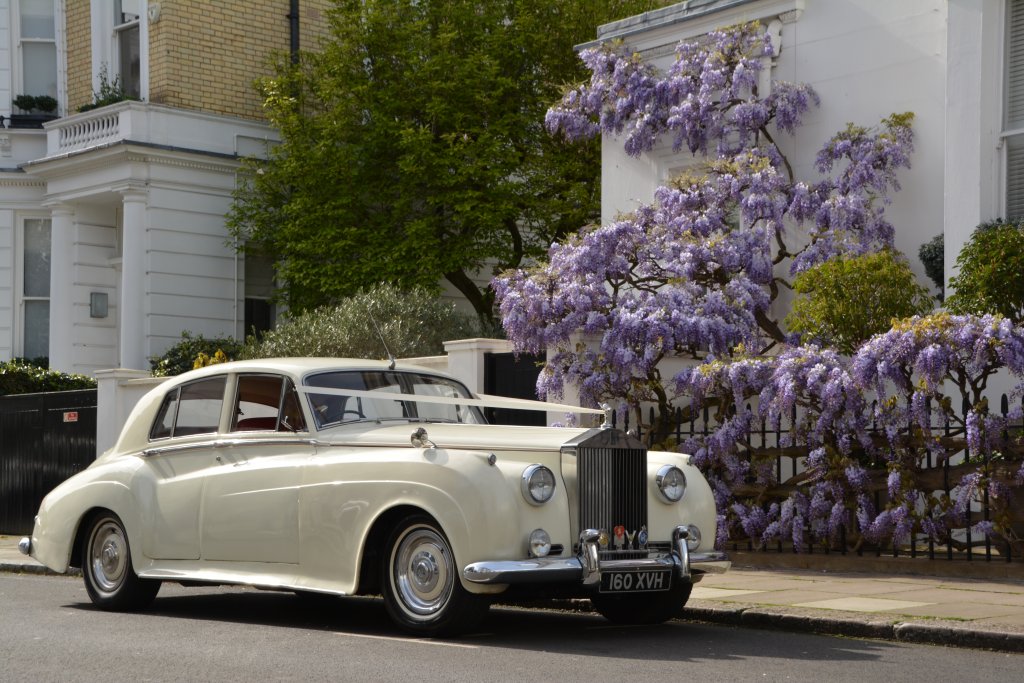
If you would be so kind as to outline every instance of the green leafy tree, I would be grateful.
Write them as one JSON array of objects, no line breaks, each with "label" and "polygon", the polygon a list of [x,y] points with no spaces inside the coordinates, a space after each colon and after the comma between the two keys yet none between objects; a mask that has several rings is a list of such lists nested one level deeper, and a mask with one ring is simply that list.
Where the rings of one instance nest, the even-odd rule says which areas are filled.
[{"label": "green leafy tree", "polygon": [[978,314],[997,313],[1017,323],[1024,321],[1024,218],[1014,222],[998,220],[980,225],[958,255],[956,262],[958,274],[950,278],[949,285],[955,292],[946,299],[946,308],[954,314]]},{"label": "green leafy tree", "polygon": [[341,300],[338,304],[308,311],[282,324],[259,339],[250,337],[239,355],[244,358],[287,357],[343,357],[383,359],[389,352],[398,358],[437,355],[444,352],[443,341],[479,336],[479,324],[474,316],[458,312],[452,303],[441,300],[423,287],[405,291],[391,285],[382,284],[372,289]]},{"label": "green leafy tree", "polygon": [[436,291],[444,279],[464,295],[484,321],[492,319],[492,291],[478,282],[544,251],[554,240],[599,217],[599,146],[596,140],[571,143],[551,136],[543,128],[545,111],[569,83],[579,81],[586,73],[572,46],[593,38],[597,25],[662,4],[648,0],[596,0],[583,4],[545,0],[339,0],[328,14],[329,34],[317,51],[302,54],[296,65],[283,54],[274,65],[274,75],[257,82],[268,118],[281,132],[282,142],[269,150],[269,161],[249,160],[229,216],[229,227],[241,245],[273,254],[282,297],[296,312],[328,304],[384,279],[403,287],[422,286]]},{"label": "green leafy tree", "polygon": [[834,346],[844,354],[852,355],[861,344],[875,335],[889,330],[893,320],[930,313],[934,304],[926,289],[918,283],[906,259],[896,252],[886,249],[860,256],[834,258],[802,273],[794,281],[794,288],[799,295],[786,319],[789,329],[801,335],[805,341]]}]

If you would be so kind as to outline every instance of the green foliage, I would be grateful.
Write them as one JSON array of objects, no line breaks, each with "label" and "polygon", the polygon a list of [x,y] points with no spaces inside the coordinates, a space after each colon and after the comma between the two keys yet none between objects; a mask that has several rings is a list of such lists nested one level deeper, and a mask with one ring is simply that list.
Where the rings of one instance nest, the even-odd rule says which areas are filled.
[{"label": "green foliage", "polygon": [[170,376],[177,375],[202,366],[195,363],[203,354],[208,358],[217,356],[218,352],[227,359],[237,359],[242,347],[241,343],[230,337],[205,338],[201,335],[193,335],[188,331],[182,331],[181,340],[172,346],[162,356],[150,358],[151,368],[154,376]]},{"label": "green foliage", "polygon": [[14,98],[13,101],[14,106],[23,111],[29,112],[36,108],[37,104],[37,98],[34,96],[23,94]]},{"label": "green foliage", "polygon": [[96,379],[82,375],[58,372],[38,365],[31,364],[19,359],[0,362],[0,395],[7,395],[74,390],[79,389],[90,389],[96,387]]},{"label": "green foliage", "polygon": [[956,291],[946,299],[946,308],[954,314],[975,314],[998,313],[1018,324],[1024,320],[1024,219],[1019,219],[1014,222],[999,220],[979,225],[958,256],[956,262],[958,274],[951,278],[948,285]]},{"label": "green foliage", "polygon": [[303,53],[296,67],[285,54],[276,59],[273,76],[257,83],[269,121],[281,131],[282,143],[269,149],[269,161],[249,160],[229,216],[229,227],[240,244],[276,255],[275,272],[290,310],[301,311],[332,303],[385,279],[403,288],[422,287],[435,291],[445,278],[466,297],[484,321],[492,317],[492,293],[474,280],[518,265],[526,258],[542,254],[553,241],[599,217],[599,140],[571,144],[554,138],[542,129],[546,107],[560,96],[563,84],[581,81],[586,73],[572,46],[593,38],[597,25],[663,4],[648,0],[597,0],[585,3],[552,3],[547,0],[499,0],[483,3],[460,0],[340,0],[329,13],[329,35],[317,53]]},{"label": "green foliage", "polygon": [[943,297],[944,287],[944,235],[940,233],[927,242],[921,245],[919,252],[919,259],[924,266],[926,275],[934,282],[940,293],[938,297],[941,302]]},{"label": "green foliage", "polygon": [[392,354],[397,358],[436,355],[443,353],[443,341],[478,336],[479,328],[474,316],[458,313],[452,304],[441,301],[431,292],[422,288],[405,291],[391,285],[382,284],[371,290],[343,299],[338,304],[309,311],[264,334],[260,340],[250,337],[240,356],[244,358],[286,357],[344,357],[382,359],[387,356],[381,336]]},{"label": "green foliage", "polygon": [[51,113],[56,111],[58,104],[56,98],[46,95],[35,96],[35,107],[39,110],[45,113]]},{"label": "green foliage", "polygon": [[119,102],[129,100],[135,100],[139,99],[128,95],[120,81],[119,75],[115,75],[111,81],[108,77],[108,72],[105,63],[101,68],[99,76],[100,84],[99,90],[93,92],[93,102],[80,106],[78,112],[85,112]]},{"label": "green foliage", "polygon": [[834,258],[797,276],[793,285],[799,295],[785,321],[789,329],[801,335],[805,341],[831,345],[849,356],[864,341],[891,328],[892,320],[929,313],[932,309],[932,299],[916,279],[905,258],[896,252],[884,250],[880,252],[849,258]]}]

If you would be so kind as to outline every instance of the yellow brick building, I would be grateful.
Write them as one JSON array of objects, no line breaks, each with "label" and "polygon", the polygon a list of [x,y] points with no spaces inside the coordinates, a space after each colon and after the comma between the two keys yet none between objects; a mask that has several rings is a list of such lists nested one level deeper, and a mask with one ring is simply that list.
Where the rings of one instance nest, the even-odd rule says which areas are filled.
[{"label": "yellow brick building", "polygon": [[[147,86],[142,100],[178,108],[259,120],[262,116],[261,103],[253,86],[254,79],[269,73],[268,66],[272,53],[286,54],[291,50],[293,4],[290,0],[162,0],[148,3],[143,21],[139,3],[121,3],[121,8],[137,8],[139,14],[126,13],[128,21],[116,15],[117,3],[68,0],[66,10],[67,106],[71,112],[92,101],[100,68],[107,67],[110,79],[119,74],[124,85],[130,78],[117,50],[112,50],[108,59],[96,64],[95,42],[103,44],[127,39],[128,34],[116,27],[137,21],[146,32],[140,76]],[[301,0],[297,4],[297,36],[300,49],[314,49],[319,39],[326,33],[328,0]],[[93,28],[111,22],[110,30],[97,32]],[[95,14],[110,14],[112,18]]]}]

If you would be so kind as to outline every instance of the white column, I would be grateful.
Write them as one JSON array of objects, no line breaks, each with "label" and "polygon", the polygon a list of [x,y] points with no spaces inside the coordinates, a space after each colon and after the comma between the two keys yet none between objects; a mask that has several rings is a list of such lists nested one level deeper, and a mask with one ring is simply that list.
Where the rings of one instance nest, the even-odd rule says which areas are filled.
[{"label": "white column", "polygon": [[119,364],[120,368],[147,369],[146,346],[147,330],[145,309],[147,284],[147,236],[146,213],[148,196],[144,191],[130,190],[122,193],[123,201],[122,252],[119,318]]},{"label": "white column", "polygon": [[74,285],[73,270],[76,239],[74,225],[74,212],[69,205],[58,204],[51,207],[51,244],[49,320],[49,364],[52,369],[69,372],[73,371],[75,362],[73,325],[74,317]]}]

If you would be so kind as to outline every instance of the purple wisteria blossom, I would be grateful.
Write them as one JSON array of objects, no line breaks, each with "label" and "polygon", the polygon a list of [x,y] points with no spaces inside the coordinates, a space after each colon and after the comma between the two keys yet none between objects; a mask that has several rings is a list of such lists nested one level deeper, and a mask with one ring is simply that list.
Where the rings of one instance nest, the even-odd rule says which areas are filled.
[{"label": "purple wisteria blossom", "polygon": [[[772,304],[788,277],[838,256],[859,255],[893,247],[893,228],[883,214],[913,151],[912,114],[894,114],[872,129],[851,124],[823,144],[815,160],[816,178],[798,181],[782,149],[819,98],[808,85],[769,81],[766,71],[775,50],[757,23],[712,32],[700,41],[678,45],[675,62],[663,73],[618,46],[604,46],[581,53],[592,77],[550,109],[545,123],[552,133],[573,139],[604,134],[615,137],[633,157],[667,147],[705,162],[656,190],[652,201],[606,225],[585,227],[571,239],[551,246],[545,262],[495,278],[493,285],[504,329],[517,352],[548,353],[538,384],[539,395],[558,398],[568,384],[576,387],[584,404],[613,403],[642,421],[644,404],[656,405],[655,422],[641,425],[649,443],[678,445],[707,476],[719,508],[718,540],[745,538],[758,545],[781,540],[795,547],[906,543],[920,534],[952,544],[952,530],[971,527],[1002,534],[1001,522],[972,519],[971,503],[985,495],[1005,508],[1010,497],[997,491],[999,476],[1024,480],[1024,466],[1015,460],[1007,475],[992,463],[1018,456],[1006,436],[1020,409],[1004,415],[992,411],[983,397],[988,378],[1000,368],[1024,380],[1024,330],[1001,318],[937,315],[903,321],[864,344],[851,359],[830,348],[798,344],[771,316]],[[921,464],[924,457],[952,465],[954,492],[937,493],[943,485],[927,479]],[[691,421],[705,414],[713,428],[675,435],[668,429],[677,408]],[[691,359],[683,371],[663,375],[665,358]],[[787,480],[775,465],[778,456],[798,464]]]}]

